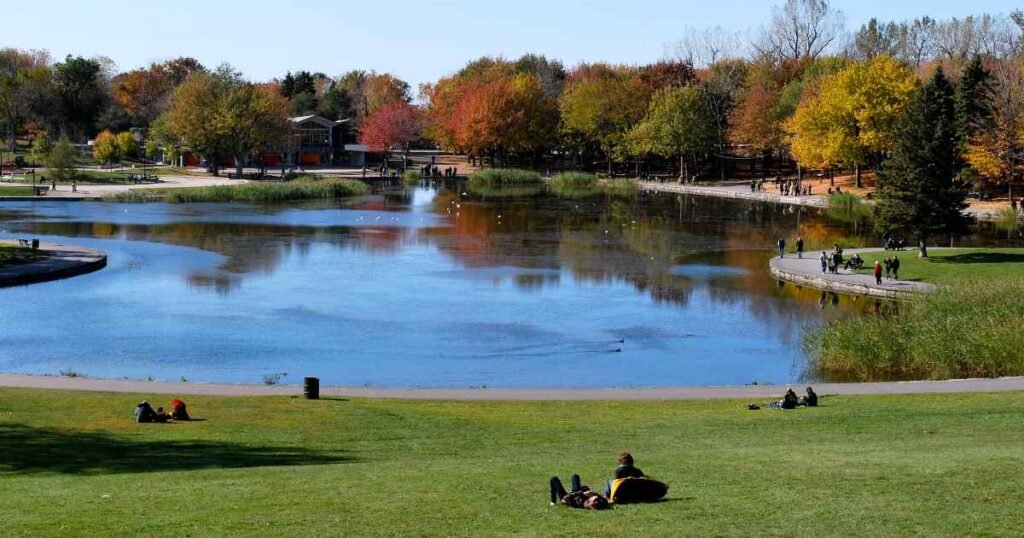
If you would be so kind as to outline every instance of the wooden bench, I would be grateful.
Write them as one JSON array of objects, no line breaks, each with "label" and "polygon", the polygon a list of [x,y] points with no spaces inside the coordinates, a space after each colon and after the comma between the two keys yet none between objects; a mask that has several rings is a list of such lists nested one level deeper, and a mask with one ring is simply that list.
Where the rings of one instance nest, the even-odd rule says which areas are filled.
[{"label": "wooden bench", "polygon": [[26,248],[30,248],[34,250],[38,249],[39,245],[39,239],[18,239],[19,246]]},{"label": "wooden bench", "polygon": [[36,196],[41,196],[46,194],[50,190],[50,186],[42,185],[36,185],[33,187]]}]

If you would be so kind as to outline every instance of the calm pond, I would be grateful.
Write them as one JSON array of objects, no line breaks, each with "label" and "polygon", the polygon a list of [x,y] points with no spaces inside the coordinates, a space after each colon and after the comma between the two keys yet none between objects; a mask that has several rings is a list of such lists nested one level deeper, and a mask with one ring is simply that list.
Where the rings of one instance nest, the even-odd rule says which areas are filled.
[{"label": "calm pond", "polygon": [[[328,384],[383,386],[592,387],[783,383],[807,378],[800,342],[805,327],[875,308],[874,300],[832,296],[775,282],[766,271],[774,240],[781,234],[791,236],[799,223],[807,240],[824,240],[833,235],[874,239],[866,224],[830,218],[819,210],[645,192],[632,197],[565,197],[527,191],[474,193],[459,185],[392,190],[349,201],[278,205],[206,204],[184,205],[45,202],[0,202],[0,237],[34,237],[102,249],[109,254],[109,267],[93,274],[49,283],[0,289],[0,372],[51,373],[71,370],[89,376],[260,383],[267,374],[288,373],[281,382],[296,383],[309,374]],[[959,244],[1014,244],[992,229],[964,239]]]}]

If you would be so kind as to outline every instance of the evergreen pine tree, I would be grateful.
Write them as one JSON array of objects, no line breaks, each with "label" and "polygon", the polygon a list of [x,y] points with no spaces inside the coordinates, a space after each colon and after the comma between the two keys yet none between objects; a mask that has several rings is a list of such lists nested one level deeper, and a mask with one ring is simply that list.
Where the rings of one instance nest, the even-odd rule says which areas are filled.
[{"label": "evergreen pine tree", "polygon": [[991,73],[984,67],[980,56],[976,55],[966,69],[961,78],[955,97],[957,138],[961,152],[965,151],[968,144],[973,136],[979,132],[992,128],[994,123],[993,116],[993,83]]},{"label": "evergreen pine tree", "polygon": [[938,235],[963,233],[968,222],[962,211],[967,207],[963,186],[954,178],[957,172],[958,150],[954,89],[940,68],[920,91],[904,116],[895,150],[892,157],[880,173],[882,188],[875,210],[877,226],[881,229],[896,233],[913,234],[919,243],[919,256],[927,257],[927,239]]}]

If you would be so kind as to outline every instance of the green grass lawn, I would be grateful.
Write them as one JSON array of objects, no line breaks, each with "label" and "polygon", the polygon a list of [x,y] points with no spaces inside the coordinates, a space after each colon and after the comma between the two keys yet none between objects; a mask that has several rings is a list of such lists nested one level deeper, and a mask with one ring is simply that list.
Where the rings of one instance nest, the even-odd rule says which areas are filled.
[{"label": "green grass lawn", "polygon": [[[1019,535],[1024,516],[1020,508],[1024,482],[1024,422],[1020,417],[1024,393],[853,397],[826,397],[817,409],[747,411],[737,401],[604,403],[561,402],[490,403],[278,398],[186,398],[196,423],[135,425],[130,416],[138,395],[1,389],[0,398],[0,501],[4,536],[240,536],[497,536],[650,536]],[[574,471],[596,490],[612,472],[617,453],[632,450],[641,469],[671,485],[666,503],[623,506],[608,512],[588,512],[547,506],[547,481],[555,473],[566,481]],[[146,396],[165,407],[171,398]]]},{"label": "green grass lawn", "polygon": [[952,282],[962,279],[987,279],[1024,273],[1024,249],[973,249],[929,250],[929,258],[920,259],[916,257],[916,250],[890,252],[880,251],[861,254],[866,266],[858,272],[872,274],[874,260],[883,261],[886,257],[898,256],[901,263],[900,278],[905,280],[931,282],[940,284]]},{"label": "green grass lawn", "polygon": [[38,258],[38,252],[24,247],[8,245],[0,245],[0,266],[27,263]]},{"label": "green grass lawn", "polygon": [[0,196],[27,196],[29,197],[34,196],[34,189],[30,186],[0,186]]}]

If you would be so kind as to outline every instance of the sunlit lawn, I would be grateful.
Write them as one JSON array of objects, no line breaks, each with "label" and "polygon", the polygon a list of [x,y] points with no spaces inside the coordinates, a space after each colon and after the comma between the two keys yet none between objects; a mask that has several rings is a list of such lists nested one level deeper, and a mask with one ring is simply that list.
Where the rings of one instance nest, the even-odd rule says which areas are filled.
[{"label": "sunlit lawn", "polygon": [[[197,422],[161,425],[134,425],[131,410],[143,396],[5,389],[0,391],[0,509],[4,536],[212,536],[235,535],[294,536],[490,536],[494,535],[653,536],[1019,535],[1024,519],[1020,498],[1024,492],[1024,422],[1020,418],[1024,394],[846,397],[826,397],[817,409],[747,411],[738,401],[615,403],[478,403],[278,398],[187,398]],[[632,450],[641,468],[671,484],[668,501],[658,504],[624,506],[603,514],[547,506],[547,478],[580,472],[585,482],[597,488],[611,474],[617,453]],[[160,406],[170,398],[149,398]]]},{"label": "sunlit lawn", "polygon": [[866,266],[859,272],[867,274],[872,272],[874,262],[898,255],[900,263],[899,277],[904,280],[944,283],[964,279],[979,279],[998,278],[1002,276],[1024,274],[1024,249],[935,249],[929,250],[929,258],[918,259],[916,249],[901,251],[880,251],[861,254]]}]

